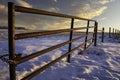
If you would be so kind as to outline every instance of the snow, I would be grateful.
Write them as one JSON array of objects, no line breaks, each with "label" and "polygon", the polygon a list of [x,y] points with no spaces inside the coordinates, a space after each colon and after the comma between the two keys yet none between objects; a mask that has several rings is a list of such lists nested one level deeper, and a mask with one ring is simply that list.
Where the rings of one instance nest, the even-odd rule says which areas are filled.
[{"label": "snow", "polygon": [[[81,56],[81,54],[77,54],[80,52],[81,48],[73,52],[71,59],[71,63],[67,63],[65,58],[61,60],[40,74],[31,79],[34,80],[120,80],[120,41],[112,38],[108,38],[108,36],[106,33],[105,42],[103,43],[101,43],[99,39],[98,43],[99,42],[97,46],[98,47],[92,46],[85,51]],[[68,40],[70,38],[66,35],[56,35],[52,36],[49,36],[33,38],[25,39],[16,41],[16,53],[22,53],[22,56],[25,56],[37,51],[39,51],[45,49],[49,47]],[[17,66],[16,71],[17,69],[17,80],[19,80],[25,76],[26,75],[43,66],[53,60],[57,58],[63,54],[68,51],[68,45],[65,46],[57,49],[56,49],[39,57],[37,57],[21,64]],[[8,53],[8,49],[7,35],[5,31],[0,33],[0,55]],[[0,61],[0,80],[9,80],[9,68],[8,64],[4,63],[5,62]],[[75,46],[80,44],[80,42],[84,40],[84,38],[81,40],[77,40],[79,41],[74,42],[72,47],[76,47]],[[76,37],[78,36],[73,36]]]}]

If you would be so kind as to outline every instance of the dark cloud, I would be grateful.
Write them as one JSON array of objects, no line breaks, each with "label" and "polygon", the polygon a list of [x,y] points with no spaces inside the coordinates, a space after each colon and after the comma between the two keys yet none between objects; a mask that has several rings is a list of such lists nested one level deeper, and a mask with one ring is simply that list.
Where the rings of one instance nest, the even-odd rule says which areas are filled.
[{"label": "dark cloud", "polygon": [[[32,0],[0,0],[0,5],[4,5],[3,9],[0,8],[2,10],[0,10],[1,12],[0,13],[2,17],[0,19],[1,25],[6,25],[7,21],[7,2],[9,1],[13,2],[17,5],[18,5],[22,6],[27,7],[45,10],[49,11],[62,13],[67,14],[68,14],[81,17],[90,18],[94,18],[101,15],[107,8],[108,7],[104,5],[106,4],[112,1],[112,0],[107,1],[107,0],[106,1],[102,0],[34,0],[36,1]],[[58,25],[62,24],[62,27],[66,26],[66,22],[68,22],[71,20],[67,19],[68,20],[59,18],[44,16],[30,14],[18,13],[20,14],[16,14],[16,27],[17,25],[21,26],[20,25],[24,27],[24,26],[28,28],[33,27],[33,26],[37,28],[45,29],[46,27],[46,29],[50,27],[51,28],[56,26],[56,28],[60,28],[59,27]]]}]

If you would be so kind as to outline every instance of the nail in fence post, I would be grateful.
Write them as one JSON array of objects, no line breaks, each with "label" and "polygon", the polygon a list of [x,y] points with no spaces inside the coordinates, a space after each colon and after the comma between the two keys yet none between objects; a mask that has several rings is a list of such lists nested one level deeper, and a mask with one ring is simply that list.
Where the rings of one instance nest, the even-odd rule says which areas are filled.
[{"label": "nail in fence post", "polygon": [[[71,21],[71,29],[73,29],[74,22],[74,18],[72,18]],[[70,36],[69,40],[71,41],[72,40],[73,32],[74,31],[70,31]],[[69,43],[69,47],[68,52],[70,52],[71,51],[72,43],[73,42]],[[67,59],[67,63],[68,61],[70,64],[70,59],[71,55],[69,54]]]},{"label": "nail in fence post", "polygon": [[102,38],[101,42],[104,42],[104,28],[102,28]]},{"label": "nail in fence post", "polygon": [[109,38],[111,38],[111,26],[109,29]]},{"label": "nail in fence post", "polygon": [[[86,35],[88,35],[89,25],[89,21],[90,23],[89,19],[87,23]],[[86,49],[87,41],[87,37],[89,36],[86,36],[85,39],[84,51]]]},{"label": "nail in fence post", "polygon": [[[8,2],[8,36],[9,40],[8,41],[9,45],[8,43],[9,47],[9,58],[10,60],[14,60],[15,56],[15,49],[14,36],[14,27],[15,29],[14,22],[14,14],[15,16],[14,4],[10,2]],[[16,77],[15,66],[16,68],[15,64],[9,64],[10,74],[10,80],[16,80]]]},{"label": "nail in fence post", "polygon": [[94,31],[95,32],[94,37],[94,46],[97,46],[97,30],[98,24],[99,23],[95,22],[95,26]]}]

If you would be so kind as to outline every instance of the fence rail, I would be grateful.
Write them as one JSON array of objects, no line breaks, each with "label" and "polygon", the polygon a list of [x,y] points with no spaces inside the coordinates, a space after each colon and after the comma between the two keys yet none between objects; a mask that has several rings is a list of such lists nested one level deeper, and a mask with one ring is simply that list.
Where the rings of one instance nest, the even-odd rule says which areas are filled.
[{"label": "fence rail", "polygon": [[[53,61],[52,61],[44,66],[38,69],[32,73],[23,78],[22,80],[28,80],[32,78],[43,71],[51,66],[60,60],[67,56],[80,47],[86,43],[83,43],[79,45],[73,49],[69,52],[66,53]],[[91,40],[90,38],[88,41]]]},{"label": "fence rail", "polygon": [[[80,28],[66,29],[53,30],[49,31],[35,32],[27,33],[15,34],[15,40],[20,39],[29,38],[38,36],[42,36],[54,34],[60,34],[58,33],[68,32],[76,30],[80,30],[87,29],[87,27],[80,27]],[[94,28],[96,26],[91,26],[88,28]]]},{"label": "fence rail", "polygon": [[95,22],[95,20],[82,18],[74,16],[64,14],[52,12],[41,10],[30,8],[29,8],[18,6],[15,5],[15,8],[14,8],[16,12],[22,12],[26,13],[37,14],[50,16],[61,17],[66,18],[70,18],[83,20],[88,21],[88,20],[91,21]]},{"label": "fence rail", "polygon": [[[42,10],[35,9],[31,8],[27,8],[19,6],[14,5],[14,3],[9,2],[8,5],[8,23],[9,29],[8,27],[9,45],[9,59],[15,62],[13,64],[9,64],[10,72],[10,80],[16,80],[16,66],[19,65],[19,64],[34,58],[51,51],[55,49],[63,46],[67,44],[69,44],[68,51],[58,58],[54,60],[37,70],[32,72],[22,79],[23,80],[29,80],[35,76],[51,66],[60,60],[65,57],[67,57],[67,61],[70,62],[70,57],[72,52],[79,48],[79,47],[84,46],[83,52],[84,51],[88,48],[89,48],[93,43],[95,47],[97,44],[97,31],[98,23],[94,20],[82,18],[74,16],[58,13],[50,12]],[[71,20],[71,24],[70,28],[66,29],[55,30],[49,31],[35,32],[27,33],[15,34],[15,12],[19,12],[35,14],[51,16],[56,17],[70,18]],[[31,54],[24,57],[20,56],[17,56],[16,52],[15,51],[15,40],[23,39],[28,38],[30,38],[38,36],[52,35],[53,34],[64,33],[62,32],[67,32],[71,33],[69,35],[69,40],[53,46],[48,48]],[[87,21],[87,27],[84,27],[74,28],[74,20],[76,19],[83,20]],[[76,38],[72,38],[73,36],[73,31],[78,30],[83,30],[81,29],[86,29],[86,34]],[[85,38],[85,41],[80,44],[76,47],[72,49],[71,50],[72,42],[82,39],[83,38]],[[89,28],[93,28],[94,30],[93,32],[89,33]],[[91,21],[94,22],[94,26],[90,26],[89,24]],[[90,35],[92,35],[92,38],[88,39],[89,34]],[[90,42],[90,43],[88,46],[87,43]],[[17,58],[18,57],[20,58]]]}]

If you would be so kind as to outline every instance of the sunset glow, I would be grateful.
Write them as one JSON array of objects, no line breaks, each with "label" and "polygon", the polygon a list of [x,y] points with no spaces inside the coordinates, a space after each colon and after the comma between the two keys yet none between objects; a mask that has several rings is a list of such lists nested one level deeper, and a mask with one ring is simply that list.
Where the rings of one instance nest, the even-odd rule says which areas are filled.
[{"label": "sunset glow", "polygon": [[[119,25],[120,25],[119,21],[120,15],[119,17],[120,12],[119,9],[120,5],[120,0],[43,0],[35,0],[37,1],[29,0],[9,0],[17,5],[30,8],[40,9],[49,11],[54,12],[66,14],[77,16],[84,18],[92,19],[97,20],[99,24],[99,28],[105,27],[108,32],[108,30],[109,26],[110,27],[114,28],[119,29]],[[34,15],[21,13],[17,14],[16,12],[16,21],[15,25],[18,26],[23,27],[34,30],[39,29],[41,30],[54,29],[68,28],[69,27],[70,19],[58,18],[38,15]],[[7,5],[8,1],[4,0],[0,0],[0,25],[3,26],[7,26]],[[78,27],[81,26],[87,26],[84,23],[77,20],[76,19],[76,23]]]}]

